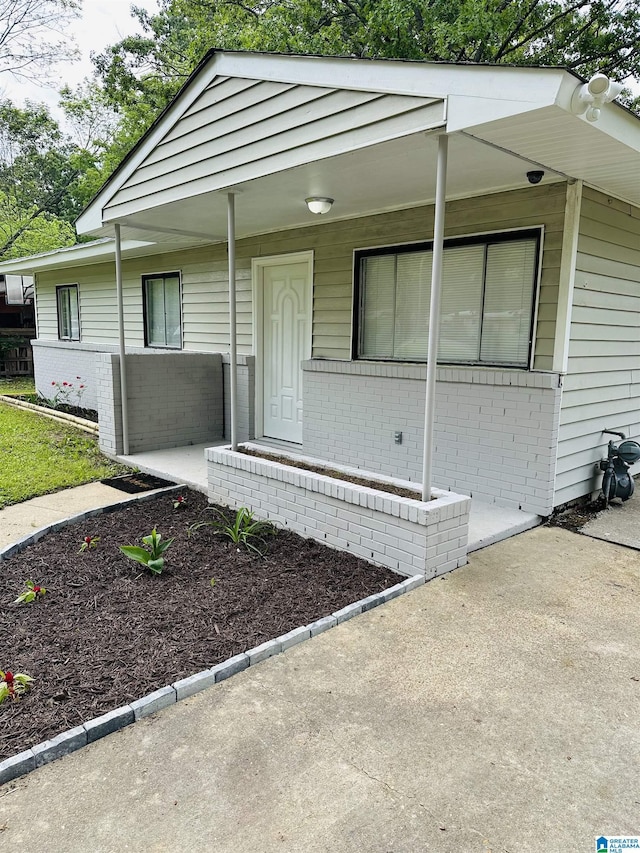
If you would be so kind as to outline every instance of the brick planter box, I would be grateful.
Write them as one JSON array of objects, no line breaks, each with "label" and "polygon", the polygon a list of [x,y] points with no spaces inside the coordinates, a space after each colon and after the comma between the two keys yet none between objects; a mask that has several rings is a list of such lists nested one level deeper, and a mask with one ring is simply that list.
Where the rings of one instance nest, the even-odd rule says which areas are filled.
[{"label": "brick planter box", "polygon": [[[297,468],[296,460],[308,464],[327,467],[327,462],[277,451],[278,455],[291,460],[291,465],[254,457],[219,447],[207,449],[209,500],[236,509],[243,506],[251,510],[257,518],[266,519],[333,548],[350,552],[377,565],[384,566],[405,575],[422,574],[428,579],[466,564],[470,497],[433,489],[433,499],[427,503],[421,501],[417,492],[414,500]],[[415,484],[332,463],[331,468],[349,476],[376,480],[415,490]],[[245,446],[264,451],[263,447]]]}]

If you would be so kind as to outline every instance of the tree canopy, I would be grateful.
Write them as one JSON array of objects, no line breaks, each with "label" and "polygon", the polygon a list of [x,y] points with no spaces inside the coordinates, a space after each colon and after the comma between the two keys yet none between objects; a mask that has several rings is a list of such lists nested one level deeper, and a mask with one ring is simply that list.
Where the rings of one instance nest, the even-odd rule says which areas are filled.
[{"label": "tree canopy", "polygon": [[42,81],[47,76],[52,65],[72,58],[77,54],[75,49],[65,34],[65,26],[75,17],[79,16],[82,0],[0,0],[0,74],[10,72],[17,76],[29,78],[36,76]]},{"label": "tree canopy", "polygon": [[143,35],[127,37],[94,60],[108,100],[128,116],[133,125],[143,127],[166,104],[209,48],[219,48],[369,57],[420,59],[435,61],[552,65],[568,67],[588,78],[599,70],[618,80],[640,76],[640,0],[392,0],[191,0],[160,0],[160,9],[157,15],[136,7],[132,10],[143,28]]},{"label": "tree canopy", "polygon": [[93,186],[86,187],[87,177],[96,166],[96,154],[89,149],[76,144],[68,135],[63,133],[44,105],[27,104],[21,110],[6,100],[0,102],[0,258],[41,251],[74,242],[75,234],[72,223],[94,190]]}]

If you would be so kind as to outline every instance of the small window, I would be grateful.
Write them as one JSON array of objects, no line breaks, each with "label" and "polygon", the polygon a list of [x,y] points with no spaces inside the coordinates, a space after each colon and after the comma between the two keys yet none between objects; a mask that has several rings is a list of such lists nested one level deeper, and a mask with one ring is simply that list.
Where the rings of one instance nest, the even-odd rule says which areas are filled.
[{"label": "small window", "polygon": [[56,291],[58,326],[58,335],[60,340],[65,340],[80,341],[80,335],[79,310],[78,295],[78,284],[71,285],[57,286]]},{"label": "small window", "polygon": [[[440,331],[438,361],[442,363],[526,367],[530,356],[534,299],[541,232],[537,230],[470,238],[457,238],[446,241],[444,246]],[[432,243],[356,252],[356,336],[356,358],[410,361],[427,361],[431,285]]]},{"label": "small window", "polygon": [[180,349],[182,345],[181,312],[181,296],[180,277],[179,273],[162,274],[143,276],[144,317],[145,321],[145,346]]}]

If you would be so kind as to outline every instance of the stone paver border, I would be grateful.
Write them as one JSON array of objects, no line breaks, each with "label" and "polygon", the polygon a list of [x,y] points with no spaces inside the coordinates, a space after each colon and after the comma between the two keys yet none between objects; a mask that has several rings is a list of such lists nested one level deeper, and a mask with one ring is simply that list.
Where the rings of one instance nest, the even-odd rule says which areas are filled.
[{"label": "stone paver border", "polygon": [[[414,575],[383,591],[364,598],[310,624],[292,630],[281,636],[232,657],[212,667],[152,692],[144,697],[60,734],[29,749],[0,762],[0,785],[10,782],[32,771],[126,726],[191,696],[273,656],[281,653],[332,628],[341,623],[425,584],[425,575]],[[178,491],[184,486],[176,485],[134,497],[121,502],[81,513],[37,530],[0,551],[0,561],[24,549],[47,534],[92,517],[141,501],[148,500],[160,494]]]},{"label": "stone paver border", "polygon": [[20,400],[8,395],[0,395],[0,401],[16,408],[33,411],[55,421],[68,425],[74,426],[87,433],[97,437],[99,434],[99,424],[90,420],[35,404]]},{"label": "stone paver border", "polygon": [[20,552],[32,544],[36,543],[50,532],[56,532],[68,526],[79,523],[102,514],[109,513],[136,503],[150,500],[164,493],[177,492],[187,487],[183,484],[174,485],[154,490],[126,498],[118,502],[89,510],[61,519],[27,534],[14,542],[0,549],[0,562]]}]

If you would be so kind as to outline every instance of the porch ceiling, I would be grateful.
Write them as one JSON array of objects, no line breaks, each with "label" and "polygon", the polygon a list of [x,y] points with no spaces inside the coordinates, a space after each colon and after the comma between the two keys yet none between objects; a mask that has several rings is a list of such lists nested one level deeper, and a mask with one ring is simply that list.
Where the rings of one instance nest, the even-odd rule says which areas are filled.
[{"label": "porch ceiling", "polygon": [[[236,238],[244,237],[431,203],[435,194],[437,134],[428,132],[407,136],[311,163],[245,183],[237,187],[236,216]],[[132,215],[117,218],[127,239],[161,243],[168,247],[226,241],[226,192],[222,191],[185,198]],[[450,140],[447,198],[472,196],[527,186],[526,171],[539,166],[536,161],[523,159],[498,148],[455,133]],[[309,214],[304,198],[315,195],[336,199],[331,212],[320,217]],[[546,180],[562,179],[564,175],[547,171]]]},{"label": "porch ceiling", "polygon": [[[622,110],[605,113],[597,124],[591,124],[581,117],[569,115],[558,107],[538,111],[533,122],[526,114],[495,121],[483,126],[471,127],[466,130],[469,135],[533,159],[564,174],[572,176],[619,198],[640,206],[640,146],[638,126],[634,135],[624,132],[630,129],[625,119],[632,118],[634,123],[640,126],[638,119],[624,114]],[[616,123],[615,118],[623,119]]]}]

